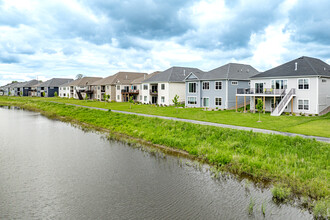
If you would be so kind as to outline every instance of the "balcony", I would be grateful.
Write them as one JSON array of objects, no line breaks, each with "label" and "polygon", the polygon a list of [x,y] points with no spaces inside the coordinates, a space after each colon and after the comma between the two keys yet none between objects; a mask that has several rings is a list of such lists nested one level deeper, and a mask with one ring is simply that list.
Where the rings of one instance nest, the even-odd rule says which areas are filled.
[{"label": "balcony", "polygon": [[130,90],[122,89],[121,92],[121,94],[139,94],[139,90],[135,90],[129,89]]},{"label": "balcony", "polygon": [[249,89],[242,88],[238,88],[236,94],[236,95],[241,96],[280,96],[285,95],[286,89],[278,89],[266,88],[262,90],[262,89],[249,88]]},{"label": "balcony", "polygon": [[158,95],[158,91],[156,90],[150,90],[150,95]]}]

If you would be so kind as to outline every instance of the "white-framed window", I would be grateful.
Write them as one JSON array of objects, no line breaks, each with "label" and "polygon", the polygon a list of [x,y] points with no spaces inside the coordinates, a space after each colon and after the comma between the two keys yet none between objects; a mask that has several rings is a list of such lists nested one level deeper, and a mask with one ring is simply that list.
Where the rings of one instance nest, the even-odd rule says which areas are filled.
[{"label": "white-framed window", "polygon": [[117,100],[120,100],[120,96],[118,94],[117,96]]},{"label": "white-framed window", "polygon": [[197,97],[188,97],[188,104],[194,105],[197,104]]},{"label": "white-framed window", "polygon": [[98,86],[98,90],[100,90],[100,86]]},{"label": "white-framed window", "polygon": [[238,85],[238,81],[231,81],[231,85]]},{"label": "white-framed window", "polygon": [[144,101],[147,102],[147,96],[144,96]]},{"label": "white-framed window", "polygon": [[161,90],[165,90],[165,84],[161,84]]},{"label": "white-framed window", "polygon": [[109,88],[109,86],[105,86],[107,87],[108,90]]},{"label": "white-framed window", "polygon": [[209,90],[209,82],[207,81],[205,82],[203,82],[202,85],[202,89],[205,90]]},{"label": "white-framed window", "polygon": [[140,100],[142,100],[142,95],[140,95]]},{"label": "white-framed window", "polygon": [[165,96],[161,96],[161,103],[164,103],[165,101]]},{"label": "white-framed window", "polygon": [[117,89],[118,90],[120,90],[120,86],[118,84]]},{"label": "white-framed window", "polygon": [[288,80],[276,79],[278,80],[271,80],[271,88],[274,89],[287,89]]},{"label": "white-framed window", "polygon": [[209,107],[209,97],[203,97],[202,101],[203,99],[203,107]]},{"label": "white-framed window", "polygon": [[196,93],[197,89],[197,83],[195,82],[189,82],[188,85],[188,90],[189,88],[188,92],[191,93]]},{"label": "white-framed window", "polygon": [[222,88],[222,82],[220,81],[216,81],[215,84],[215,90],[221,90]]},{"label": "white-framed window", "polygon": [[301,90],[308,90],[309,88],[309,79],[298,79],[298,89]]},{"label": "white-framed window", "polygon": [[309,110],[309,100],[307,99],[298,99],[298,110]]},{"label": "white-framed window", "polygon": [[98,95],[98,98],[100,98],[100,95]]},{"label": "white-framed window", "polygon": [[148,85],[146,84],[143,85],[143,90],[148,90]]},{"label": "white-framed window", "polygon": [[222,98],[220,97],[215,97],[215,106],[221,106],[222,104]]}]

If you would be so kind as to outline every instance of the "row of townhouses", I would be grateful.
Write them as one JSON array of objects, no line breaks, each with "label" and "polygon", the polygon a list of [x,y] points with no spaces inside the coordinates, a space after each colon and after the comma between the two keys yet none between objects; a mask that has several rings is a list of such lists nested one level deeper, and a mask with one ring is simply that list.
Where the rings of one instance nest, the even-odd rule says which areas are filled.
[{"label": "row of townhouses", "polygon": [[255,111],[257,100],[262,98],[264,111],[270,112],[274,116],[278,116],[285,112],[311,114],[324,114],[330,111],[330,65],[318,59],[304,56],[263,72],[260,72],[250,65],[234,63],[227,64],[207,72],[196,68],[182,67],[172,67],[164,71],[151,73],[129,72],[119,72],[106,78],[96,77],[84,77],[78,80],[58,78],[54,78],[45,82],[34,80],[26,82],[19,82],[0,87],[0,95],[52,97],[56,95],[63,98],[86,99],[105,101],[127,102],[131,99],[144,104],[172,105],[174,96],[179,96],[178,101],[189,107],[199,107],[216,109],[235,109],[249,105],[251,111]]}]

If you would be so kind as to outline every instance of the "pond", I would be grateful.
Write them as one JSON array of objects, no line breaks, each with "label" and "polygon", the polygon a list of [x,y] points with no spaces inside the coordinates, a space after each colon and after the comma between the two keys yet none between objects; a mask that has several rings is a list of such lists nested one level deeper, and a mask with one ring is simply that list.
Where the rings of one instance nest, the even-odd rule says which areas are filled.
[{"label": "pond", "polygon": [[[197,169],[192,166],[193,161],[169,155],[157,155],[114,141],[109,141],[104,134],[84,131],[67,123],[49,119],[37,113],[16,109],[0,108],[0,219],[102,219],[254,219],[312,219],[312,215],[308,212],[293,206],[284,204],[278,205],[273,202],[270,190],[257,187],[245,180],[239,180],[229,175],[222,176],[216,180],[210,176],[210,172],[205,165]],[[265,217],[262,213],[261,206],[265,207]],[[249,206],[253,206],[253,211],[249,213]]]}]

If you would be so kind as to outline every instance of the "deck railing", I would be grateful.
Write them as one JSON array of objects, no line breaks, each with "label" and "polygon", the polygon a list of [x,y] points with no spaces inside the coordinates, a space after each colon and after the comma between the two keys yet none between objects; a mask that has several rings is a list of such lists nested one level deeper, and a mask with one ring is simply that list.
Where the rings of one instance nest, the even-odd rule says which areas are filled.
[{"label": "deck railing", "polygon": [[244,88],[238,88],[236,94],[259,94],[276,95],[280,95],[284,93],[285,93],[285,89],[278,89],[266,88],[262,90],[261,89],[249,88],[248,89]]}]

